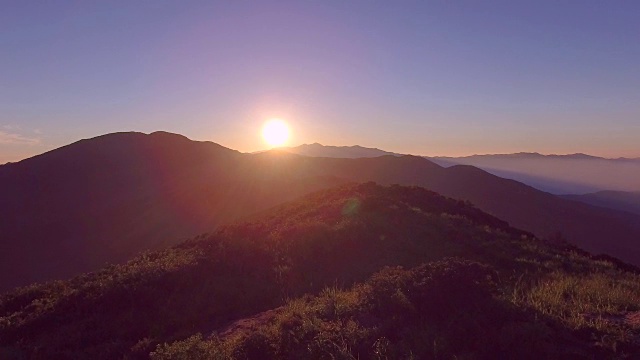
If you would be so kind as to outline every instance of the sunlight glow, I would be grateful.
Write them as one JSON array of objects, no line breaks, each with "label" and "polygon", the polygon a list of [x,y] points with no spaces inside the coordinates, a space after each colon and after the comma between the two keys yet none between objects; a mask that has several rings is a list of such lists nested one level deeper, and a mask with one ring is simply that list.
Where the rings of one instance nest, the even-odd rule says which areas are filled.
[{"label": "sunlight glow", "polygon": [[288,126],[283,120],[279,119],[271,119],[265,123],[262,129],[262,134],[263,138],[267,144],[273,147],[277,147],[282,146],[286,143],[290,135],[290,131]]}]

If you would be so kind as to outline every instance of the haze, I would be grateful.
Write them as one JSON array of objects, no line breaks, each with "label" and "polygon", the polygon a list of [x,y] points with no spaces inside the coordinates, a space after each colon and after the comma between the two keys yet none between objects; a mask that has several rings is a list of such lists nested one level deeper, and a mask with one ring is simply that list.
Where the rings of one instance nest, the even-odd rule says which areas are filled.
[{"label": "haze", "polygon": [[78,140],[116,131],[171,131],[198,140],[209,140],[247,153],[267,148],[260,135],[261,123],[270,118],[283,118],[295,134],[289,145],[318,142],[329,145],[365,145],[399,153],[458,156],[471,154],[529,152],[566,154],[579,152],[606,157],[638,157],[640,133],[640,52],[639,2],[532,2],[526,5],[503,2],[313,2],[187,2],[109,2],[100,4],[74,1],[44,2],[5,1],[0,16],[0,163],[19,160]]}]

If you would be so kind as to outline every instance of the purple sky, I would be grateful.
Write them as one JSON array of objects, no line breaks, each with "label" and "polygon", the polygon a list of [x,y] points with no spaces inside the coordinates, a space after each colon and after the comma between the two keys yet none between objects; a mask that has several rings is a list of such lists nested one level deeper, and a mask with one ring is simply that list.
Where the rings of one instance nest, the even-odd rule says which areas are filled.
[{"label": "purple sky", "polygon": [[640,157],[640,1],[480,1],[419,1],[415,2],[329,1],[264,2],[260,1],[19,1],[3,1],[0,23],[0,163],[22,159],[80,139],[118,131],[172,131],[199,140],[210,140],[241,151],[255,151],[266,147],[260,138],[260,125],[271,116],[288,121],[294,133],[289,145],[316,142],[331,145],[364,145],[397,152],[427,155],[460,155],[528,151],[544,153],[586,153],[610,157]]}]

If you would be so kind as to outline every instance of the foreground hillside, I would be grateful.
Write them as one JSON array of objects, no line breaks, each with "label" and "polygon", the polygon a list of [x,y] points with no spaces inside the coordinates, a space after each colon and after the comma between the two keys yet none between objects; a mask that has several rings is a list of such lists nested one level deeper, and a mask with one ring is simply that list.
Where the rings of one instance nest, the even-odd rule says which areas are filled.
[{"label": "foreground hillside", "polygon": [[563,243],[549,244],[465,203],[446,198],[421,188],[395,186],[383,187],[370,183],[325,190],[267,212],[245,223],[228,226],[165,250],[142,255],[123,265],[116,265],[69,280],[21,288],[0,297],[0,358],[117,358],[196,359],[200,358],[273,359],[495,358],[496,354],[516,358],[628,358],[639,351],[637,318],[640,301],[640,278],[633,268],[612,259],[596,258]]}]

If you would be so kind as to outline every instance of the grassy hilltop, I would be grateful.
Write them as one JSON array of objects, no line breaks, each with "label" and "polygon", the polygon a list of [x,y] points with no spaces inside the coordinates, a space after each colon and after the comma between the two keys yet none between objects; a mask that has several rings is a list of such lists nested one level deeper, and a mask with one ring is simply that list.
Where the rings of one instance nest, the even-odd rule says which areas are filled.
[{"label": "grassy hilltop", "polygon": [[541,240],[471,206],[418,187],[384,186],[369,183],[324,190],[272,209],[245,222],[226,226],[168,249],[144,254],[122,265],[115,265],[68,280],[23,287],[0,297],[0,354],[2,358],[35,358],[274,359],[404,359],[493,358],[498,355],[523,358],[629,358],[639,351],[640,278],[635,268],[612,258],[593,256],[557,239]]}]

